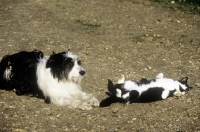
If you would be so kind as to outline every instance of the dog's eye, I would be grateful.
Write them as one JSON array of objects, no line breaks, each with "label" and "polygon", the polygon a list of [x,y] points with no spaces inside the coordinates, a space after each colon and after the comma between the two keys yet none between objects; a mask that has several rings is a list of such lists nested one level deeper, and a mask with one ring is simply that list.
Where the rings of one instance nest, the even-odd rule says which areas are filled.
[{"label": "dog's eye", "polygon": [[78,61],[78,64],[81,65],[81,61]]}]

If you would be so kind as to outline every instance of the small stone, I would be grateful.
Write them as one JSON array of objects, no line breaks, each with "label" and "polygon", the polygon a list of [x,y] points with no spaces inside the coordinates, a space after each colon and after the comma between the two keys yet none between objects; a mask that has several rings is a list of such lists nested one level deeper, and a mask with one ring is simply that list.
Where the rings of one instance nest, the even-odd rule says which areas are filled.
[{"label": "small stone", "polygon": [[135,121],[136,119],[137,118],[133,118],[132,121]]},{"label": "small stone", "polygon": [[119,110],[115,109],[111,112],[113,113],[117,113],[118,111]]},{"label": "small stone", "polygon": [[5,40],[4,39],[0,39],[0,42],[4,42]]},{"label": "small stone", "polygon": [[59,114],[56,116],[57,118],[61,116],[61,114]]},{"label": "small stone", "polygon": [[15,129],[15,132],[24,132],[24,130],[22,129]]},{"label": "small stone", "polygon": [[200,87],[200,83],[195,83],[195,86]]}]

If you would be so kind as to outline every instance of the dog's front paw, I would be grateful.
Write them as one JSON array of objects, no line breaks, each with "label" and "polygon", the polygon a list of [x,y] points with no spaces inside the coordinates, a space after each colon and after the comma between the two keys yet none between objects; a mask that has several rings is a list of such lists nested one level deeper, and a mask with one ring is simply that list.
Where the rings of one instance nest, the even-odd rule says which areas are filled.
[{"label": "dog's front paw", "polygon": [[96,107],[99,107],[100,103],[98,99],[94,98],[93,98],[89,100],[89,104]]},{"label": "dog's front paw", "polygon": [[89,104],[85,102],[81,104],[80,104],[79,108],[83,110],[91,110],[92,108],[93,107]]}]

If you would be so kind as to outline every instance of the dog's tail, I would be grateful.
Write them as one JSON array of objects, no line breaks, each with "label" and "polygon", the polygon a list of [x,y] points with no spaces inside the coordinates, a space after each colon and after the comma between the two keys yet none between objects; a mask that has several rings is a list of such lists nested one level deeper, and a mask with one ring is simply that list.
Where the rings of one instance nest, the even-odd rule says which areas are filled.
[{"label": "dog's tail", "polygon": [[6,69],[6,68],[9,64],[8,65],[11,56],[9,55],[7,55],[3,57],[0,63],[0,89],[13,90],[11,89],[6,89],[6,85],[5,87],[6,84],[4,76],[5,73],[4,73]]},{"label": "dog's tail", "polygon": [[4,78],[4,73],[6,66],[5,64],[8,59],[9,59],[9,55],[5,56],[4,56],[1,61],[0,64],[0,89],[5,89],[5,88],[4,85],[5,87]]},{"label": "dog's tail", "polygon": [[3,77],[3,72],[4,74],[3,68],[1,62],[0,64],[0,89],[2,89]]}]

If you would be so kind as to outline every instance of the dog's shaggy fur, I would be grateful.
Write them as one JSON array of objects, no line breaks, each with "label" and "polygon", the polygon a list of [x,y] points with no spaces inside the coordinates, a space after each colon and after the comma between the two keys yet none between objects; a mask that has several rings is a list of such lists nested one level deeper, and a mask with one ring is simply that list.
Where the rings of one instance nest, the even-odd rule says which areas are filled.
[{"label": "dog's shaggy fur", "polygon": [[78,108],[84,110],[88,110],[92,109],[92,106],[99,106],[99,102],[93,95],[85,93],[81,89],[80,83],[82,78],[86,71],[82,67],[80,58],[75,54],[69,50],[66,52],[54,53],[49,57],[45,57],[41,51],[35,50],[31,52],[24,51],[11,55],[4,56],[0,64],[0,79],[1,89],[10,90],[15,90],[17,95],[31,94],[35,96],[44,98],[46,102],[50,102],[54,104],[62,106],[66,105],[74,108]]}]

